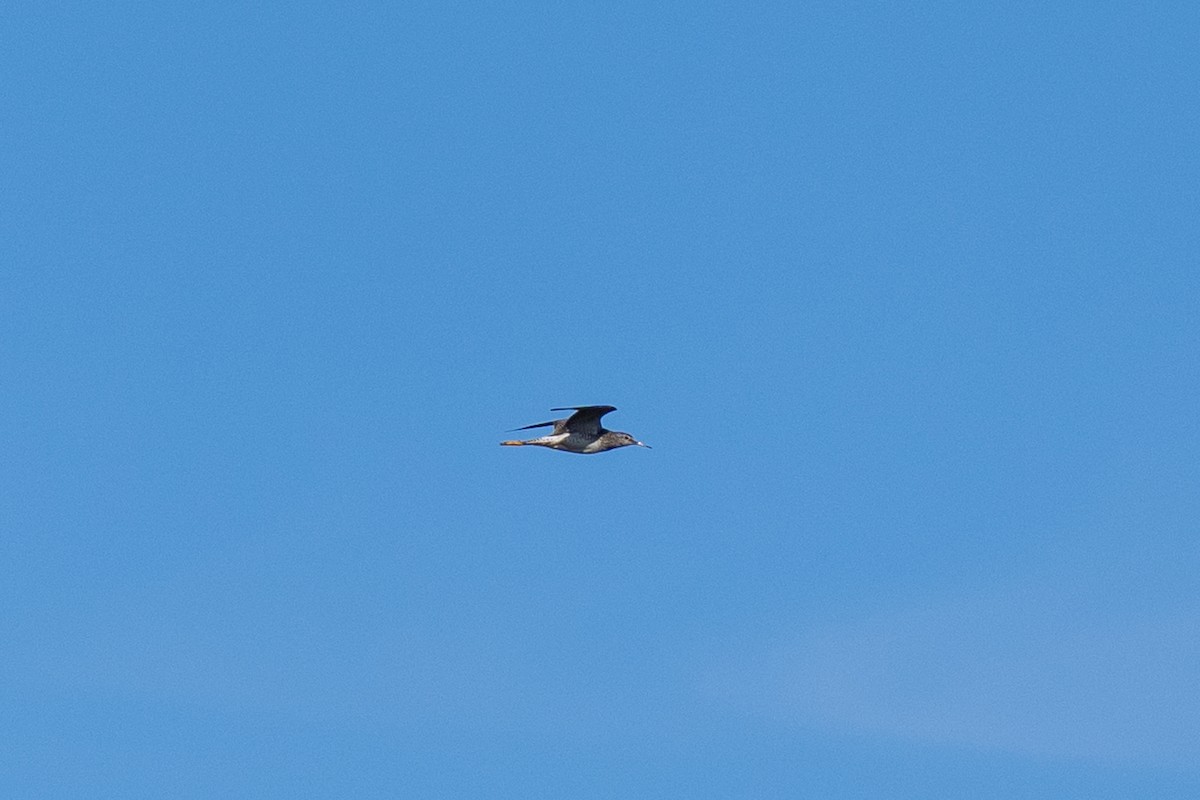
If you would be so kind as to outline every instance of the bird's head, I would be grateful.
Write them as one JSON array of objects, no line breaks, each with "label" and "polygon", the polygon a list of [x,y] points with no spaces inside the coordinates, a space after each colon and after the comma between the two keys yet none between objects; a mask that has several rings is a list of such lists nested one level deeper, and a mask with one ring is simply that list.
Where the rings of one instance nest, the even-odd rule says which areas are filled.
[{"label": "bird's head", "polygon": [[612,437],[615,447],[619,447],[635,445],[651,449],[649,445],[637,440],[630,434],[622,432],[613,432]]}]

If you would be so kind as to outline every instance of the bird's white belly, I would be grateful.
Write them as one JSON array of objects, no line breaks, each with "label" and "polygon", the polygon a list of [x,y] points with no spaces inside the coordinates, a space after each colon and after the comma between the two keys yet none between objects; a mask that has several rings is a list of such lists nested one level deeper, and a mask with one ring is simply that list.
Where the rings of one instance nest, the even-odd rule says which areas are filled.
[{"label": "bird's white belly", "polygon": [[562,434],[554,434],[544,437],[547,441],[547,446],[564,451],[578,453],[593,453],[599,451],[597,447],[598,442],[592,437],[582,436],[576,433],[567,432]]},{"label": "bird's white belly", "polygon": [[570,433],[563,433],[561,434],[552,434],[541,437],[538,441],[548,447],[555,448],[561,447],[570,437]]}]

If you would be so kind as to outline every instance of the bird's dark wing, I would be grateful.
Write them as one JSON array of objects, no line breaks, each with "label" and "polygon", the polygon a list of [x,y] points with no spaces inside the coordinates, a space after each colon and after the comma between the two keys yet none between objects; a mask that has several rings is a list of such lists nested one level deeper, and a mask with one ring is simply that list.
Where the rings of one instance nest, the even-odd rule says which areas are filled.
[{"label": "bird's dark wing", "polygon": [[550,426],[555,426],[566,421],[567,420],[555,420],[553,421],[548,421],[520,427],[515,429],[510,429],[509,432],[533,429]]},{"label": "bird's dark wing", "polygon": [[572,410],[576,412],[565,420],[565,425],[561,428],[566,431],[587,436],[598,436],[601,430],[600,420],[603,415],[616,410],[614,406],[601,405],[599,406],[567,407],[550,409],[553,411]]}]

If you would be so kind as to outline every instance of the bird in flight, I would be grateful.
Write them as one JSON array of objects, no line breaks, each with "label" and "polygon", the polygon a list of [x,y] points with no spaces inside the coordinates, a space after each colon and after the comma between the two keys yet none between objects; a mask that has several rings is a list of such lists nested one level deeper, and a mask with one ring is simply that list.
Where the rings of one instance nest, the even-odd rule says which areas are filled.
[{"label": "bird in flight", "polygon": [[601,417],[617,409],[611,405],[590,406],[555,408],[551,411],[574,411],[569,417],[525,426],[513,430],[525,430],[553,426],[553,431],[549,434],[528,440],[509,440],[499,443],[504,446],[520,446],[527,445],[540,446],[580,454],[591,454],[631,445],[650,447],[627,433],[607,430],[600,425]]}]

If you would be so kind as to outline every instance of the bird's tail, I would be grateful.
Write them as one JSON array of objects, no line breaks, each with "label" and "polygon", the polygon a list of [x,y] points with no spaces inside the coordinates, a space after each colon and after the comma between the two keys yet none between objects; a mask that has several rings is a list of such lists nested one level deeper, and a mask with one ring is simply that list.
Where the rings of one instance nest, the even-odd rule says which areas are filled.
[{"label": "bird's tail", "polygon": [[526,444],[526,441],[516,440],[507,440],[500,442],[500,445],[505,446],[521,446]]}]

